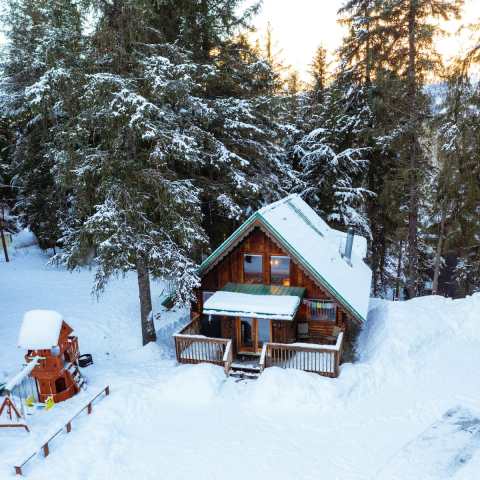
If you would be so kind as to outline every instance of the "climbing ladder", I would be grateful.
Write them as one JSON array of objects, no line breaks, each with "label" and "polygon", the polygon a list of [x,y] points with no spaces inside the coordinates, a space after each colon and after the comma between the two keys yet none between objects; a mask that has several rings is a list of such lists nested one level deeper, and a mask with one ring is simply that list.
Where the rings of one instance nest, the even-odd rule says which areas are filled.
[{"label": "climbing ladder", "polygon": [[80,371],[79,366],[75,363],[70,362],[66,365],[65,369],[69,372],[78,388],[81,389],[85,390],[87,385],[87,382],[85,378]]}]

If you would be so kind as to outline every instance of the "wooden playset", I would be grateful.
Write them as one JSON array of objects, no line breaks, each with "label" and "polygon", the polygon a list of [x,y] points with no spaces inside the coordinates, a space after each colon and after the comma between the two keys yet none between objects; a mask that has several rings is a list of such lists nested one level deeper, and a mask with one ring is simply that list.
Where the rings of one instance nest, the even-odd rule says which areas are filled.
[{"label": "wooden playset", "polygon": [[36,380],[39,401],[44,402],[50,397],[57,403],[68,399],[77,394],[85,382],[79,370],[78,363],[79,353],[78,338],[72,334],[73,330],[63,319],[59,313],[46,310],[33,310],[25,314],[20,332],[19,346],[27,350],[25,357],[27,363],[38,357],[38,362],[30,375]]},{"label": "wooden playset", "polygon": [[57,403],[68,399],[76,394],[87,384],[79,369],[79,350],[77,337],[72,335],[73,330],[63,319],[59,313],[47,310],[33,310],[25,313],[20,331],[18,345],[28,351],[25,356],[26,366],[1,388],[0,409],[0,427],[21,427],[29,431],[26,421],[26,411],[37,406],[42,406],[47,410]]}]

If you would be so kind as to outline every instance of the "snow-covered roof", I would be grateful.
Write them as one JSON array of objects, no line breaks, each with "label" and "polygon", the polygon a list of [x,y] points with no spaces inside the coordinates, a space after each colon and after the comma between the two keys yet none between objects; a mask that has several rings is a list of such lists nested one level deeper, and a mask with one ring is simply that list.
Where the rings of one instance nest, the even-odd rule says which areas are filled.
[{"label": "snow-covered roof", "polygon": [[18,342],[19,347],[30,350],[49,349],[58,344],[59,336],[63,321],[63,316],[58,312],[50,310],[32,310],[25,313],[23,319],[20,331]]},{"label": "snow-covered roof", "polygon": [[249,294],[225,291],[218,291],[205,301],[203,309],[203,313],[209,315],[218,315],[238,317],[252,317],[264,319],[289,320],[293,320],[301,301],[301,297],[286,295],[265,295]]},{"label": "snow-covered roof", "polygon": [[204,261],[200,267],[200,273],[207,271],[220,258],[257,222],[287,251],[335,298],[360,321],[364,321],[367,315],[371,283],[371,270],[363,261],[366,254],[366,240],[357,234],[354,238],[351,260],[347,261],[343,256],[346,234],[333,229],[317,215],[313,209],[297,195],[290,195],[257,211],[243,224]]},{"label": "snow-covered roof", "polygon": [[27,377],[28,377],[40,360],[40,357],[34,357],[23,369],[6,383],[3,388],[10,393],[16,387]]}]

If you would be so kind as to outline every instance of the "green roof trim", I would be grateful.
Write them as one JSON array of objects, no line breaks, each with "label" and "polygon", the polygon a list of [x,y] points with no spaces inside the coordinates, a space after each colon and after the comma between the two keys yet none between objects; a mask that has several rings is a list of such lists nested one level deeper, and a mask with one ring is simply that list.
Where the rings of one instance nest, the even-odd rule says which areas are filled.
[{"label": "green roof trim", "polygon": [[200,273],[210,266],[210,265],[227,247],[227,246],[233,242],[245,232],[256,219],[260,218],[259,212],[256,212],[252,215],[237,229],[225,240],[221,244],[203,261],[198,269],[198,273]]},{"label": "green roof trim", "polygon": [[277,285],[253,284],[248,284],[234,283],[228,282],[220,291],[258,295],[277,295],[296,296],[302,298],[307,290],[303,287],[289,287]]},{"label": "green roof trim", "polygon": [[283,237],[263,216],[262,218],[263,222],[271,232],[275,235],[279,242],[284,243],[287,249],[291,251],[296,257],[298,261],[304,265],[322,285],[323,285],[336,297],[342,301],[355,316],[365,322],[365,318],[354,308],[351,305],[318,271],[312,267],[310,263],[287,241]]},{"label": "green roof trim", "polygon": [[298,251],[295,247],[288,242],[265,218],[258,210],[253,214],[203,261],[198,270],[199,275],[212,264],[225,250],[248,230],[253,223],[258,220],[274,235],[279,242],[283,244],[286,249],[292,253],[303,267],[307,269],[318,282],[322,285],[343,304],[352,314],[363,322],[365,322],[365,318],[322,276]]}]

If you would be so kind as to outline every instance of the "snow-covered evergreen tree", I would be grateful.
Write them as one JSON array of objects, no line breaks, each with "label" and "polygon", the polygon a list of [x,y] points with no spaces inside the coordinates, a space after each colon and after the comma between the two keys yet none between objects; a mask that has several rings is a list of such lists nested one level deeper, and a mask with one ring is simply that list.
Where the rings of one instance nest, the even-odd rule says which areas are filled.
[{"label": "snow-covered evergreen tree", "polygon": [[81,16],[77,3],[72,0],[9,0],[3,21],[9,25],[5,59],[2,68],[4,75],[4,94],[2,98],[2,114],[16,132],[16,143],[10,162],[10,169],[14,177],[13,182],[18,191],[16,209],[25,224],[29,226],[37,236],[42,247],[54,247],[58,239],[58,213],[63,203],[63,196],[55,180],[55,164],[50,154],[53,133],[64,114],[63,101],[73,94],[78,69],[81,62]]},{"label": "snow-covered evergreen tree", "polygon": [[442,258],[454,257],[456,264],[453,280],[462,294],[469,294],[479,290],[480,280],[480,163],[478,159],[480,155],[480,92],[479,83],[468,76],[467,72],[456,69],[451,74],[444,105],[438,115],[438,171],[434,187],[434,199],[431,211],[435,228],[434,233],[436,241],[436,290],[438,286],[438,278],[442,270]]},{"label": "snow-covered evergreen tree", "polygon": [[364,175],[368,166],[368,146],[362,144],[362,134],[369,122],[370,112],[363,96],[362,88],[351,81],[347,71],[338,75],[335,81],[323,94],[323,103],[315,105],[315,109],[310,109],[311,115],[308,125],[309,131],[299,140],[294,149],[294,153],[298,160],[301,171],[300,177],[304,183],[303,194],[320,214],[332,222],[343,227],[350,226],[365,235],[369,235],[370,230],[365,211],[365,200],[371,193],[364,186]]}]

